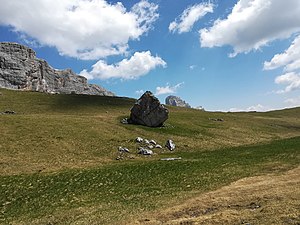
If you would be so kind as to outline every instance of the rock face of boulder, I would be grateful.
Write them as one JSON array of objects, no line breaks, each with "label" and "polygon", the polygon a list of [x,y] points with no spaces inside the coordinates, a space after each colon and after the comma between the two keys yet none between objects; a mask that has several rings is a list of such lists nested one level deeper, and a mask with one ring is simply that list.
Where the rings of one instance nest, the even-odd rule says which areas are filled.
[{"label": "rock face of boulder", "polygon": [[162,126],[164,122],[168,119],[168,109],[164,107],[154,95],[149,91],[147,91],[140,97],[132,108],[131,111],[130,117],[128,121],[130,123],[143,125],[151,127],[157,127]]},{"label": "rock face of boulder", "polygon": [[49,93],[66,94],[83,94],[92,95],[115,96],[112,92],[106,90],[98,85],[88,84],[86,78],[81,76],[77,75],[69,69],[63,70],[58,70],[53,68],[44,60],[36,58],[36,53],[31,49],[25,46],[16,43],[2,42],[0,44],[0,87],[4,88],[43,92]]},{"label": "rock face of boulder", "polygon": [[166,106],[167,105],[182,107],[191,108],[191,106],[179,97],[175,96],[171,96],[173,95],[169,96],[165,99]]}]

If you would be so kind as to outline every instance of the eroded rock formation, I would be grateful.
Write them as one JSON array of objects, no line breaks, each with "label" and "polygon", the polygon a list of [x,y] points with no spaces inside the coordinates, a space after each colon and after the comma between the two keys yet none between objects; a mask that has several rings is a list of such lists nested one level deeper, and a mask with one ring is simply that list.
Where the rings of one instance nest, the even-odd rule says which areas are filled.
[{"label": "eroded rock formation", "polygon": [[88,84],[86,78],[75,74],[71,69],[62,70],[58,70],[51,67],[45,60],[39,59],[36,57],[36,53],[31,49],[25,46],[16,43],[2,42],[0,45],[0,87],[2,88],[17,89],[42,92],[64,94],[72,94],[70,93],[79,94],[113,96],[115,95],[113,93],[97,85]]}]

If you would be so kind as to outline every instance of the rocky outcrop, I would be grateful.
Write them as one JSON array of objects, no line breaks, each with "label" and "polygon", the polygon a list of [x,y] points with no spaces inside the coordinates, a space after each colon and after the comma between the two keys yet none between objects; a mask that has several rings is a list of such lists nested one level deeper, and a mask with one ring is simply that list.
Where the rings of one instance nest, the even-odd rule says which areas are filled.
[{"label": "rocky outcrop", "polygon": [[181,97],[173,96],[168,96],[165,100],[166,105],[176,106],[181,107],[191,108],[191,106],[180,98]]},{"label": "rocky outcrop", "polygon": [[36,57],[36,53],[31,49],[25,46],[16,43],[2,42],[0,45],[0,88],[17,89],[50,93],[65,94],[83,94],[92,95],[115,96],[112,92],[106,90],[98,85],[88,84],[86,78],[76,74],[69,69],[63,70],[58,70],[51,67],[45,60],[39,59]]},{"label": "rocky outcrop", "polygon": [[134,124],[138,124],[151,127],[157,127],[162,126],[164,122],[168,119],[168,111],[150,91],[147,91],[140,97],[132,108],[131,111],[130,117],[127,122]]}]

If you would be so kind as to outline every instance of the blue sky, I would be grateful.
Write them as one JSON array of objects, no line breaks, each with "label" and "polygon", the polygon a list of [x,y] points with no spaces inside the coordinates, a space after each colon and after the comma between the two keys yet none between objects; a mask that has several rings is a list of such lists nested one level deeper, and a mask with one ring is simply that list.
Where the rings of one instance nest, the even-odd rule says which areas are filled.
[{"label": "blue sky", "polygon": [[264,111],[289,107],[300,106],[300,0],[213,0],[209,1],[151,0],[112,1],[98,0],[62,0],[44,1],[0,0],[0,41],[8,41],[21,43],[33,48],[37,53],[38,57],[47,60],[52,67],[59,69],[70,68],[78,74],[86,76],[90,83],[98,84],[119,95],[138,98],[143,91],[150,90],[163,102],[167,95],[177,95],[195,107],[202,106],[207,110],[237,111],[244,110]]}]

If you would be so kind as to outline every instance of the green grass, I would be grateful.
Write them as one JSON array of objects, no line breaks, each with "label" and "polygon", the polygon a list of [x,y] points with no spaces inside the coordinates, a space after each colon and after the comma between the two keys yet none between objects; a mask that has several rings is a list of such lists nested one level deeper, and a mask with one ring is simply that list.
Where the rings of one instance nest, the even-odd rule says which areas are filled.
[{"label": "green grass", "polygon": [[[38,174],[10,176],[0,176],[0,202],[4,203],[2,210],[2,221],[8,222],[19,219],[27,221],[31,219],[41,217],[64,210],[69,210],[80,206],[88,207],[96,205],[101,205],[100,209],[105,208],[111,212],[109,217],[107,211],[97,210],[99,224],[119,221],[125,215],[134,214],[155,209],[166,204],[166,199],[180,198],[191,193],[207,191],[241,178],[269,171],[276,164],[285,165],[285,169],[299,165],[300,159],[300,137],[278,141],[274,141],[269,144],[235,148],[197,153],[186,153],[178,154],[184,159],[180,161],[173,161],[169,162],[161,161],[133,162],[129,163],[113,164],[98,168],[83,170],[70,170],[52,174]],[[72,220],[66,222],[71,223],[73,218],[68,218]]]},{"label": "green grass", "polygon": [[[130,217],[137,217],[145,212],[155,210],[175,204],[197,194],[218,188],[238,179],[263,173],[278,172],[299,166],[300,127],[299,108],[263,113],[234,113],[206,112],[190,109],[169,107],[170,117],[163,128],[150,128],[142,126],[121,124],[119,119],[129,116],[129,111],[135,99],[77,95],[49,95],[40,93],[12,91],[0,89],[0,111],[13,110],[18,112],[14,115],[0,115],[0,223],[7,224],[14,223],[19,224],[93,224],[113,224]],[[156,150],[154,157],[143,157],[136,154],[137,145],[133,140],[138,136],[155,140],[163,145],[167,139],[173,139],[177,146],[175,152]],[[131,151],[130,158],[119,161],[115,161],[118,146],[127,146]],[[158,159],[168,157],[182,157],[181,161],[166,162]],[[223,118],[225,122],[215,122],[208,118]]]}]

